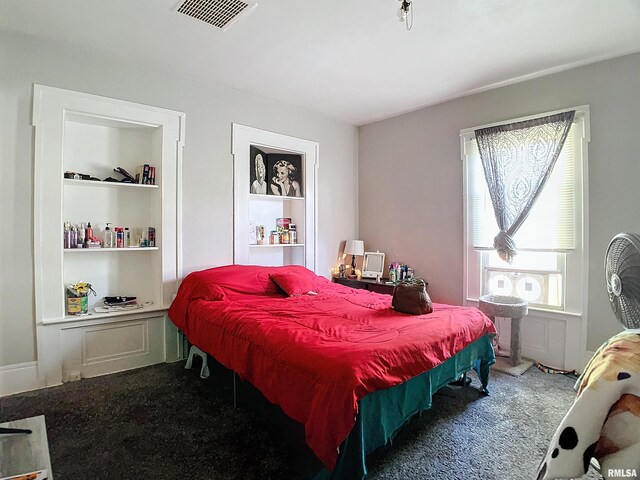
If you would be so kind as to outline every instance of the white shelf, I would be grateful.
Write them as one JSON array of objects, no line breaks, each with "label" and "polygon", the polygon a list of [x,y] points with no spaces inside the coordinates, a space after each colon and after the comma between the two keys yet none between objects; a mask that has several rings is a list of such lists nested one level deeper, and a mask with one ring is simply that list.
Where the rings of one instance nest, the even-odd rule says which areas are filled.
[{"label": "white shelf", "polygon": [[252,244],[249,245],[250,248],[268,248],[289,247],[304,247],[304,244],[298,243],[296,244],[270,244],[266,245]]},{"label": "white shelf", "polygon": [[73,252],[82,252],[86,253],[91,252],[120,252],[147,251],[157,251],[160,247],[138,247],[116,248],[99,248],[95,247],[93,248],[78,248],[64,249],[64,253]]},{"label": "white shelf", "polygon": [[168,307],[162,306],[149,306],[131,310],[105,313],[99,313],[93,312],[86,315],[65,315],[64,317],[55,319],[43,319],[42,323],[46,325],[50,325],[63,323],[80,322],[91,320],[122,317],[157,312],[168,310]]},{"label": "white shelf", "polygon": [[[37,358],[46,359],[39,374],[44,385],[56,385],[68,380],[101,375],[180,358],[182,348],[176,330],[166,319],[165,314],[177,289],[181,265],[177,249],[179,234],[179,197],[177,171],[183,157],[184,114],[176,111],[34,84],[33,101],[33,124],[35,128],[34,191],[34,233],[35,308]],[[61,227],[65,221],[79,222],[88,220],[101,234],[107,221],[133,226],[154,226],[158,240],[153,247],[137,247],[137,241],[127,248],[63,248]],[[100,298],[125,292],[147,302],[142,308],[114,312],[96,313],[93,306],[89,306],[90,315],[67,315],[66,286],[81,279],[87,280]],[[159,180],[156,185],[63,178],[66,171],[90,173],[100,178],[117,177],[113,170],[118,164],[130,172],[145,163],[155,166]]]},{"label": "white shelf", "polygon": [[255,194],[249,194],[249,198],[252,199],[263,200],[291,200],[304,201],[306,197],[295,197],[275,195]]},{"label": "white shelf", "polygon": [[118,182],[114,182],[91,180],[82,180],[70,179],[64,178],[64,184],[66,185],[88,187],[96,187],[119,188],[132,188],[155,189],[159,188],[159,185],[153,185],[141,184]]}]

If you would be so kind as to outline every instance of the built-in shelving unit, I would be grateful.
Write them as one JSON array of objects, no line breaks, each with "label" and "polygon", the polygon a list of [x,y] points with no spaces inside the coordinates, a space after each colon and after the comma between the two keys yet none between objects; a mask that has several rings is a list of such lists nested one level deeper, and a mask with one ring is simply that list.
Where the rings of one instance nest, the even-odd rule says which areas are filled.
[{"label": "built-in shelving unit", "polygon": [[[165,313],[177,288],[178,272],[178,173],[181,163],[184,132],[184,113],[50,87],[35,85],[33,119],[36,135],[34,212],[36,301],[39,371],[44,384],[49,385],[84,376],[92,376],[154,363],[180,355],[177,335],[166,323]],[[63,248],[63,226],[66,221],[75,225],[91,222],[94,236],[103,241],[107,222],[113,227],[129,227],[130,231],[148,232],[150,227],[155,228],[155,245],[125,248]],[[79,281],[89,282],[98,295],[89,297],[89,315],[67,315],[65,287]],[[130,311],[96,312],[94,307],[102,305],[102,297],[118,295],[135,296],[144,307]],[[120,167],[133,174],[143,164],[154,165],[157,183],[150,185],[105,180],[122,178],[113,168]],[[64,178],[65,171],[83,174],[102,180],[84,180]]]},{"label": "built-in shelving unit", "polygon": [[[234,186],[234,263],[271,266],[295,264],[305,266],[313,271],[316,267],[316,239],[317,231],[316,206],[318,155],[318,143],[237,124],[233,124]],[[280,158],[295,157],[299,163],[296,170],[301,196],[286,196],[251,193],[252,180],[257,176],[253,173],[256,151],[267,157]],[[261,244],[251,243],[250,229],[260,225],[264,226],[266,241],[269,242],[270,232],[276,229],[277,218],[289,218],[296,225],[297,243]],[[274,175],[272,162],[265,159],[267,183]]]}]

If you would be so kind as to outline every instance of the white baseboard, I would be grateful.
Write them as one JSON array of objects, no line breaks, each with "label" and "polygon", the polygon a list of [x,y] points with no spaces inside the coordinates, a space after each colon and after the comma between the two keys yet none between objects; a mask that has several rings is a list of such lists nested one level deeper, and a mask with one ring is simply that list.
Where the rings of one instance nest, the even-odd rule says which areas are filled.
[{"label": "white baseboard", "polygon": [[42,386],[38,380],[37,361],[23,363],[5,366],[0,367],[0,397],[42,388]]}]

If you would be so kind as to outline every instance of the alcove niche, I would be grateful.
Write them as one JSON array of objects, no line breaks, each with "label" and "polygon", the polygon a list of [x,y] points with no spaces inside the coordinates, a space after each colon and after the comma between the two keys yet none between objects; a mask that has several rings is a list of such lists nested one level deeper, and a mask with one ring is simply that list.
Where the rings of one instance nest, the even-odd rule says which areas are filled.
[{"label": "alcove niche", "polygon": [[[179,180],[183,148],[185,113],[94,95],[34,84],[33,123],[35,130],[34,208],[34,264],[38,386],[46,386],[182,358],[181,336],[165,315],[178,285],[180,235],[179,226],[180,199]],[[97,296],[90,296],[86,313],[70,314],[66,299],[68,286],[80,281],[90,283]],[[148,239],[114,246],[104,242],[107,223],[134,231],[144,232]],[[72,224],[78,231],[81,225],[90,222],[95,240],[92,244],[68,244],[62,240]],[[114,169],[119,167],[132,174],[143,165],[153,166],[154,181],[124,183]],[[136,296],[139,308],[118,311],[104,306],[100,300],[108,296]]]},{"label": "alcove niche", "polygon": [[[266,266],[301,265],[315,271],[317,262],[317,179],[319,143],[276,133],[233,123],[232,153],[234,158],[234,263]],[[278,230],[278,219],[289,219],[296,227],[296,243],[288,243],[286,235],[281,237],[286,242],[273,243],[270,232]],[[255,165],[260,163],[264,163],[266,188],[251,188],[258,175]],[[277,176],[278,167],[283,173],[287,167],[289,171],[286,192],[272,179]],[[262,225],[266,239],[261,242],[257,231]]]}]

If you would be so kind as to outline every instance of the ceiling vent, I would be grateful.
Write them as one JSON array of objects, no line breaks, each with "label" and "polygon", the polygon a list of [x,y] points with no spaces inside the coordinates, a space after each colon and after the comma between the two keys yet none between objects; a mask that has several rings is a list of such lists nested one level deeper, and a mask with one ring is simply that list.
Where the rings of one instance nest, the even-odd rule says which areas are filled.
[{"label": "ceiling vent", "polygon": [[210,24],[223,30],[227,29],[234,23],[254,9],[257,3],[247,3],[240,0],[185,0],[178,8],[178,12]]}]

